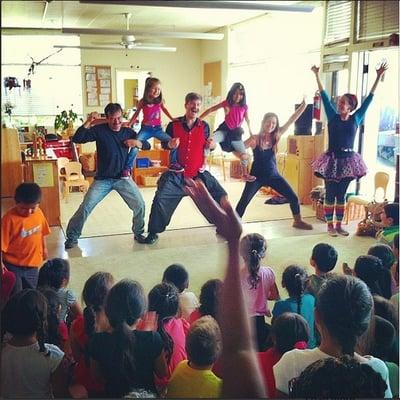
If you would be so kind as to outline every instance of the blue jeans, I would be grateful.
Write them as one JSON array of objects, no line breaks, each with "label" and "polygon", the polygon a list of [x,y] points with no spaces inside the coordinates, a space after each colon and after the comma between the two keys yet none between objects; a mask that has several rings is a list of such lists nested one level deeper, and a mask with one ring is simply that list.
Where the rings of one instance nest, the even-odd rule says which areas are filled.
[{"label": "blue jeans", "polygon": [[94,180],[83,200],[80,206],[70,220],[67,227],[66,233],[67,239],[74,241],[80,237],[85,221],[97,204],[103,200],[112,190],[116,190],[128,206],[133,211],[132,230],[135,235],[142,234],[144,230],[145,203],[141,194],[135,183],[130,179],[110,179]]},{"label": "blue jeans", "polygon": [[[158,139],[163,142],[167,142],[172,138],[168,134],[163,131],[160,125],[152,127],[153,126],[142,125],[141,129],[138,134],[137,139],[141,141],[145,141],[149,139],[154,137]],[[129,169],[130,171],[133,167],[133,164],[139,150],[139,149],[135,147],[130,149],[125,165],[124,169]],[[177,162],[176,149],[170,151],[170,163],[172,164]]]},{"label": "blue jeans", "polygon": [[[241,154],[246,154],[246,148],[243,141],[241,140],[231,140],[230,143],[233,149],[233,151],[237,152]],[[225,141],[228,134],[228,132],[221,130],[216,130],[213,135],[213,139],[215,143],[220,143]],[[249,165],[248,164],[248,160],[246,159],[241,159],[241,164],[245,166]]]}]

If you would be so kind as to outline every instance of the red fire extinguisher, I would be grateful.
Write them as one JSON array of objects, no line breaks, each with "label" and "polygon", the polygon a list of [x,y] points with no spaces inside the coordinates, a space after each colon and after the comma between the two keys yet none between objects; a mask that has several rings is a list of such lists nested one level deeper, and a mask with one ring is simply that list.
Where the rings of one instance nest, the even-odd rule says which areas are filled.
[{"label": "red fire extinguisher", "polygon": [[321,114],[321,99],[319,91],[316,91],[313,100],[313,118],[317,120],[320,120]]}]

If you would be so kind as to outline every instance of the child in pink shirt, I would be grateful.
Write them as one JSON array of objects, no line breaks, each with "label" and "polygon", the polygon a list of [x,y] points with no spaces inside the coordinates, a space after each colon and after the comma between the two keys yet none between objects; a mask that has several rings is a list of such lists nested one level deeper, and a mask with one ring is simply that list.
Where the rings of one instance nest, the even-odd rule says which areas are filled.
[{"label": "child in pink shirt", "polygon": [[179,293],[177,289],[173,284],[167,283],[162,283],[155,286],[149,293],[148,298],[149,302],[148,307],[148,311],[155,311],[157,314],[157,330],[161,337],[164,343],[164,350],[166,354],[168,369],[168,373],[167,377],[160,379],[156,377],[156,383],[157,389],[161,392],[165,389],[172,374],[176,366],[183,360],[187,360],[187,354],[185,346],[186,336],[189,330],[190,326],[189,322],[182,318],[176,318],[179,306]]},{"label": "child in pink shirt", "polygon": [[242,288],[246,298],[249,314],[252,317],[255,328],[257,340],[258,351],[265,351],[267,347],[266,341],[271,327],[265,322],[265,316],[271,317],[271,312],[268,306],[267,300],[276,300],[280,298],[278,289],[276,285],[274,271],[269,267],[265,267],[261,266],[261,260],[264,258],[267,247],[266,239],[260,234],[249,234],[242,238],[240,245],[240,251],[245,263],[245,267],[241,273]]}]

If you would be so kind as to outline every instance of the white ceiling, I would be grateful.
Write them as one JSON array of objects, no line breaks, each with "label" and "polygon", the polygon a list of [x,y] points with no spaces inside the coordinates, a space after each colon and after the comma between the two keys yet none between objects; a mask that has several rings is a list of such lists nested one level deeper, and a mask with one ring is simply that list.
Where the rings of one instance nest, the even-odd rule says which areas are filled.
[{"label": "white ceiling", "polygon": [[[132,13],[130,29],[194,32],[207,32],[226,25],[234,24],[259,15],[266,14],[266,10],[251,10],[197,9],[162,7],[92,4],[84,4],[77,1],[68,1],[50,0],[49,2],[43,1],[1,1],[1,8],[2,12],[1,19],[2,27],[47,29],[76,28],[117,29],[122,30],[126,28],[124,13]],[[299,1],[258,1],[258,4],[275,4],[293,5]],[[307,2],[308,4],[317,2]]]}]

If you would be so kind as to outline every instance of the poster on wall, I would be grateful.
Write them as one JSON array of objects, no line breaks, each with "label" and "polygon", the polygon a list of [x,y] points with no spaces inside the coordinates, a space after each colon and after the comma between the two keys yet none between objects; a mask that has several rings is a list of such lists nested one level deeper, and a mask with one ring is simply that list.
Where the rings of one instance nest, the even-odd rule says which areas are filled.
[{"label": "poster on wall", "polygon": [[86,89],[86,98],[87,106],[104,106],[111,102],[112,97],[111,94],[111,66],[104,66],[86,65],[84,71],[85,75]]}]

